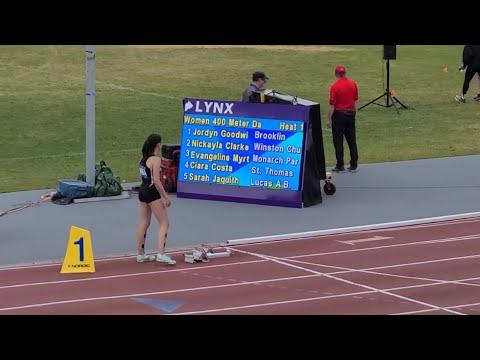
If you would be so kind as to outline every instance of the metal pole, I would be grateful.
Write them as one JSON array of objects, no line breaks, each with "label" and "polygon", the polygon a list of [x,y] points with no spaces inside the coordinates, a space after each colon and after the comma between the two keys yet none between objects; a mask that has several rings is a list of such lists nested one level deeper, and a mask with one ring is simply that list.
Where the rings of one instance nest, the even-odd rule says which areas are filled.
[{"label": "metal pole", "polygon": [[387,65],[386,63],[387,69],[387,87],[386,91],[387,95],[386,103],[387,107],[389,107],[390,89],[390,61],[391,60],[387,59]]},{"label": "metal pole", "polygon": [[86,48],[86,180],[90,185],[95,185],[95,162],[96,158],[95,147],[95,46],[91,45],[87,45]]}]

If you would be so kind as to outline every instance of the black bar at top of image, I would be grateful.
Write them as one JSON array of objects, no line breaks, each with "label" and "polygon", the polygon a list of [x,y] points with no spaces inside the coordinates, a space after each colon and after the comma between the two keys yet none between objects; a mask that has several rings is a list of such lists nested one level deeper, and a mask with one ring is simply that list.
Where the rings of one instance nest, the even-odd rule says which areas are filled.
[{"label": "black bar at top of image", "polygon": [[392,1],[389,5],[345,2],[300,4],[287,2],[263,3],[240,3],[230,5],[221,1],[215,4],[184,2],[176,4],[162,2],[156,7],[150,4],[130,3],[126,6],[121,3],[110,4],[102,8],[99,3],[92,4],[86,3],[79,7],[57,6],[42,4],[29,4],[27,9],[10,10],[11,3],[2,6],[2,20],[0,24],[0,44],[124,44],[182,45],[223,44],[310,45],[383,44],[460,44],[480,42],[480,36],[475,15],[468,16],[466,5],[452,6],[436,4],[434,9],[429,5],[422,9],[419,3],[398,2]]}]

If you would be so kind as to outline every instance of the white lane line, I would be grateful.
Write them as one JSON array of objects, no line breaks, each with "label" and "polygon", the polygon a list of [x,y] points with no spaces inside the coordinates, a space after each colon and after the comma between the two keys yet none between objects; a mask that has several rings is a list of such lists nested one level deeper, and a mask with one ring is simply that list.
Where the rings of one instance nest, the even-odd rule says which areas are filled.
[{"label": "white lane line", "polygon": [[[395,244],[381,246],[335,251],[301,255],[299,255],[289,258],[327,255],[353,252],[373,250],[385,248],[420,245],[443,242],[460,241],[480,238],[480,234],[473,234],[460,237],[439,239],[421,241]],[[9,270],[24,269],[45,267],[60,266],[63,260],[58,261],[53,263],[24,265],[4,266],[5,267],[0,266],[0,271]],[[109,257],[96,260],[94,261],[98,262],[120,260],[135,258],[135,255],[124,255],[122,256]],[[169,254],[182,253],[189,250],[187,248],[182,250],[168,252]],[[462,224],[468,222],[478,222],[476,221],[468,220],[466,221],[459,221],[458,223]],[[436,225],[432,225],[430,224],[425,227],[438,226],[446,226],[446,224]],[[236,247],[249,246],[253,244],[244,244],[242,245],[235,245]],[[309,238],[303,239],[291,239],[294,240],[305,240]],[[281,240],[274,242],[276,243],[283,242]],[[340,235],[348,235],[346,234],[337,234]],[[290,240],[282,240],[284,241],[292,241]],[[377,230],[380,231],[387,231],[385,230]],[[369,233],[375,231],[368,231]]]},{"label": "white lane line", "polygon": [[7,311],[23,309],[34,308],[57,305],[76,303],[94,301],[105,300],[120,299],[124,298],[145,296],[166,294],[186,292],[192,291],[207,290],[230,287],[250,285],[260,283],[264,283],[280,281],[285,281],[315,277],[319,275],[303,275],[301,276],[297,276],[281,278],[252,281],[243,281],[238,283],[232,284],[213,285],[209,286],[171,290],[143,293],[142,293],[108,296],[83,298],[43,303],[36,303],[27,305],[23,305],[11,307],[0,308],[0,311]]},{"label": "white lane line", "polygon": [[398,313],[393,313],[388,315],[411,315],[423,313],[437,311],[439,310],[433,309],[423,309],[425,310],[410,311]]},{"label": "white lane line", "polygon": [[373,241],[386,240],[392,239],[394,237],[378,236],[374,236],[372,237],[360,239],[343,241],[337,240],[337,242],[343,243],[345,244],[354,245],[358,243],[371,242]]},{"label": "white lane line", "polygon": [[[408,246],[419,245],[424,245],[447,242],[465,241],[468,240],[480,239],[480,234],[473,234],[459,237],[428,240],[415,242],[402,243],[371,247],[335,251],[316,253],[311,253],[287,257],[290,258],[296,258],[328,255],[374,250],[388,248]],[[61,262],[56,263],[38,264],[21,266],[5,267],[0,267],[0,271],[9,270],[25,269],[56,266],[60,266]],[[135,255],[112,257],[95,260],[96,262],[120,260],[127,260],[135,257]],[[168,252],[170,254],[183,253],[189,250],[186,249]],[[242,245],[234,245],[237,247]]]},{"label": "white lane line", "polygon": [[306,302],[318,300],[322,300],[334,298],[348,297],[356,295],[362,295],[372,293],[372,291],[361,291],[363,292],[358,292],[342,294],[322,296],[316,297],[291,300],[273,302],[244,305],[232,307],[217,308],[205,310],[192,311],[188,312],[174,313],[168,315],[189,315],[202,314],[216,312],[236,310],[252,308],[273,306],[278,305],[297,303],[302,302]]},{"label": "white lane line", "polygon": [[[413,280],[418,280],[423,281],[434,282],[437,284],[451,284],[471,286],[476,287],[480,287],[480,283],[471,283],[465,281],[470,281],[478,279],[480,277],[476,277],[465,279],[460,281],[456,280],[446,280],[430,278],[414,276],[403,275],[387,273],[383,272],[372,271],[369,269],[383,269],[383,267],[379,267],[363,269],[356,269],[337,266],[314,263],[290,259],[288,258],[281,258],[288,261],[305,265],[324,267],[338,269],[343,271],[332,272],[327,274],[333,275],[337,275],[355,273],[362,273],[385,276],[390,277],[403,278]],[[417,265],[417,263],[410,263],[410,265]],[[480,253],[479,255],[475,255],[475,257],[480,257]],[[456,260],[454,257],[450,260]],[[407,264],[402,264],[403,267]]]},{"label": "white lane line", "polygon": [[94,277],[87,278],[73,279],[64,280],[48,281],[32,283],[24,283],[0,286],[0,290],[15,288],[34,286],[47,285],[60,284],[80,282],[121,278],[133,277],[147,275],[160,274],[167,273],[188,271],[214,268],[247,264],[265,262],[261,260],[254,260],[250,261],[238,262],[222,264],[214,265],[207,265],[200,268],[195,268],[195,267],[153,271],[133,273],[119,274],[115,275]]},{"label": "white lane line", "polygon": [[[421,313],[433,311],[436,311],[433,309],[427,309],[423,310],[411,311],[399,313],[390,314],[393,315],[405,315]],[[451,306],[445,307],[449,309],[454,309],[467,307],[472,306],[476,306],[480,305],[480,301],[475,303],[464,304]]]},{"label": "white lane line", "polygon": [[464,315],[461,313],[456,311],[443,308],[434,304],[427,303],[425,302],[408,297],[400,295],[384,290],[367,285],[355,282],[338,277],[325,273],[320,272],[303,267],[295,265],[289,263],[284,261],[280,258],[270,256],[266,256],[261,254],[249,252],[243,250],[235,249],[231,250],[247,254],[253,256],[255,256],[293,268],[299,269],[311,273],[321,275],[342,282],[359,287],[361,287],[381,293],[387,295],[418,304],[432,308],[443,310],[459,315]]},{"label": "white lane line", "polygon": [[[24,264],[8,266],[0,266],[0,271],[11,270],[24,269],[37,268],[57,266],[61,266],[63,262],[63,258],[62,260],[58,260],[50,261],[44,264],[43,263],[39,264],[28,264],[22,265]],[[119,260],[130,260],[136,257],[136,254],[130,253],[131,254],[116,255],[108,256],[97,259],[95,259],[95,263],[100,262],[112,261]],[[169,250],[165,251],[170,255],[173,254],[178,254],[187,252],[197,245],[192,245],[191,247],[182,249]],[[150,253],[155,255],[157,253]],[[221,244],[217,246],[222,246]]]},{"label": "white lane line", "polygon": [[420,228],[449,226],[467,223],[480,222],[480,212],[474,212],[470,213],[465,213],[429,218],[416,219],[404,221],[366,225],[355,226],[343,228],[339,228],[284,234],[266,236],[250,238],[227,240],[228,245],[246,246],[257,243],[272,242],[276,243],[283,242],[288,242],[312,238],[336,235],[340,236],[364,232],[368,233],[396,231],[402,231]]},{"label": "white lane line", "polygon": [[[287,278],[273,279],[245,282],[234,284],[229,284],[214,286],[181,289],[139,294],[120,295],[114,296],[95,298],[85,298],[45,303],[41,303],[19,306],[11,308],[0,308],[0,311],[4,311],[27,308],[32,308],[56,305],[80,302],[125,298],[139,296],[145,296],[181,292],[197,291],[206,290],[213,288],[222,288],[234,286],[250,285],[256,283],[263,283],[292,280],[303,278],[315,277],[318,275],[306,275],[304,276],[298,276]],[[215,312],[228,310],[275,305],[294,302],[299,302],[351,296],[355,295],[370,294],[376,293],[378,291],[364,291],[362,292],[357,292],[302,299],[250,305],[236,307],[234,308],[218,308],[206,310],[195,311],[184,313],[177,313],[173,315],[191,314]],[[432,286],[439,285],[435,283],[431,283],[427,284],[420,284],[407,286],[397,287],[386,289],[388,291],[393,291]],[[456,281],[464,281],[478,279],[478,278],[460,279]],[[432,311],[436,309],[428,309],[428,311]]]},{"label": "white lane line", "polygon": [[[453,257],[449,258],[443,258],[431,260],[427,260],[408,263],[395,264],[389,265],[384,265],[375,267],[371,267],[363,270],[381,270],[393,268],[412,266],[419,265],[429,264],[441,262],[444,262],[460,260],[480,258],[480,254],[472,254],[474,255],[469,255]],[[353,270],[349,272],[353,272],[358,271],[353,269]]]},{"label": "white lane line", "polygon": [[[316,297],[282,301],[264,303],[260,303],[223,308],[215,308],[204,310],[193,311],[178,313],[173,313],[168,315],[188,315],[208,313],[219,312],[224,311],[246,309],[251,308],[272,306],[285,304],[306,302],[318,300],[323,300],[336,298],[351,297],[361,295],[365,295],[374,294],[378,291],[372,291],[368,291],[354,292],[348,293],[327,295]],[[386,289],[388,291],[396,291],[414,288],[425,287],[436,285],[438,285],[434,283],[428,284],[416,285],[397,287]],[[438,309],[430,309],[425,310],[419,310],[420,312],[427,311],[435,311]]]},{"label": "white lane line", "polygon": [[369,247],[353,249],[333,251],[320,253],[314,253],[291,256],[290,258],[312,257],[315,256],[326,256],[336,254],[352,253],[356,252],[369,251],[373,250],[394,248],[401,247],[409,246],[426,245],[432,244],[453,242],[462,241],[475,240],[480,239],[480,234],[472,234],[474,235],[460,236],[462,237],[446,238],[413,242],[394,244],[377,246],[373,247]]},{"label": "white lane line", "polygon": [[[73,282],[91,281],[95,280],[112,279],[125,277],[129,277],[182,271],[199,270],[219,267],[267,262],[269,260],[252,260],[246,261],[214,265],[208,265],[196,268],[194,267],[185,268],[134,273],[130,273],[106,276],[84,278],[41,282],[29,283],[24,283],[0,286],[0,290],[5,289],[20,287],[35,286],[57,284],[63,284]],[[347,271],[332,272],[331,275],[344,274],[351,272],[378,270],[427,264],[441,262],[470,259],[479,258],[480,254],[471,255],[420,261],[408,263],[402,263],[378,266],[360,269],[354,269]],[[319,253],[317,254],[311,254],[286,257],[283,259],[294,259],[324,255],[330,253]],[[319,266],[330,267],[334,267],[336,266],[324,265],[320,265]]]}]

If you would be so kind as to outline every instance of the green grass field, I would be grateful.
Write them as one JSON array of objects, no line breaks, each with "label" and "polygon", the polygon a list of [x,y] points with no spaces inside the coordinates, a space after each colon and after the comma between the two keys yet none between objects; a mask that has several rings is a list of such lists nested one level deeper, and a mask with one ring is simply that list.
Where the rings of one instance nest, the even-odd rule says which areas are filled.
[{"label": "green grass field", "polygon": [[[166,142],[177,142],[180,136],[182,111],[181,100],[185,97],[224,99],[239,99],[254,69],[264,70],[270,77],[269,88],[321,102],[322,120],[325,125],[328,88],[333,79],[333,67],[339,63],[345,64],[350,76],[358,82],[362,104],[383,92],[381,46],[275,47],[207,47],[97,46],[97,160],[103,159],[126,181],[137,181],[137,164],[141,144],[150,132],[161,132]],[[84,46],[0,46],[0,192],[56,187],[58,178],[74,178],[85,169],[85,69]],[[456,70],[461,61],[462,46],[397,46],[397,60],[391,63],[391,86],[397,93],[400,100],[413,108],[397,115],[394,110],[371,106],[358,113],[357,122],[360,163],[452,156],[480,153],[480,144],[477,140],[480,128],[480,103],[474,103],[471,99],[478,89],[478,80],[472,82],[467,105],[456,104],[452,97],[460,91],[464,76]],[[333,165],[334,156],[330,130],[323,125],[327,166]],[[441,70],[446,66],[450,70],[446,73]]]}]

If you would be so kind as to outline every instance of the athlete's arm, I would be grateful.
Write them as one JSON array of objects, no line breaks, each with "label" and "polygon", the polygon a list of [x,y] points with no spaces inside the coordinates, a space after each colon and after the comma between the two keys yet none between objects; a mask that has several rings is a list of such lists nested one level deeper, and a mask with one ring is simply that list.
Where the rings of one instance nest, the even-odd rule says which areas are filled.
[{"label": "athlete's arm", "polygon": [[170,201],[166,192],[160,180],[161,168],[161,159],[157,157],[153,157],[152,166],[152,176],[154,184],[156,187],[167,207],[170,206]]}]

